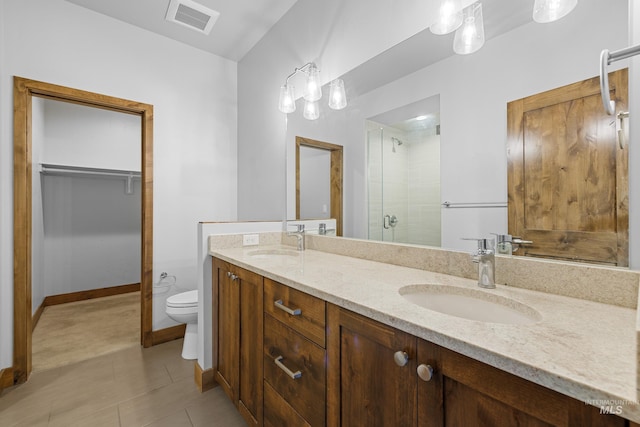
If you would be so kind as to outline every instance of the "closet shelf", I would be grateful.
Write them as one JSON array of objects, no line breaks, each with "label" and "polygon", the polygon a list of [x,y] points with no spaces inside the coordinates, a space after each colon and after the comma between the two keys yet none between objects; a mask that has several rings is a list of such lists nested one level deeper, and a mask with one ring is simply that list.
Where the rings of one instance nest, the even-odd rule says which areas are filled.
[{"label": "closet shelf", "polygon": [[76,166],[46,164],[42,163],[40,166],[40,173],[45,175],[68,176],[97,177],[105,177],[122,178],[126,180],[126,194],[133,194],[133,189],[132,180],[141,178],[141,172],[137,171],[93,168]]},{"label": "closet shelf", "polygon": [[41,166],[40,172],[44,174],[55,175],[95,175],[104,176],[121,177],[126,178],[130,176],[136,178],[140,178],[142,174],[138,171],[134,171],[113,169],[104,169],[64,165],[44,164],[44,162]]}]

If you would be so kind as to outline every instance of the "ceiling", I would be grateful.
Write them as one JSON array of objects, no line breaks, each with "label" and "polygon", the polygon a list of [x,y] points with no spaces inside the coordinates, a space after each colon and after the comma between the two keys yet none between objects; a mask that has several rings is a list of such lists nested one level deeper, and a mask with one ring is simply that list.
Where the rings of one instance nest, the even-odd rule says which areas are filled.
[{"label": "ceiling", "polygon": [[202,34],[180,25],[164,20],[171,0],[66,0],[69,2],[186,44],[237,62],[242,59],[282,16],[295,4],[296,0],[196,0],[197,3],[221,13],[209,36]]},{"label": "ceiling", "polygon": [[[221,14],[208,36],[164,19],[171,0],[65,0],[77,5],[220,56],[239,62],[284,14],[295,4],[297,0],[193,0]],[[354,97],[453,55],[452,44],[454,35],[436,36],[427,29],[375,57],[366,63],[344,75],[345,86],[349,87],[349,96]],[[482,0],[486,40],[492,39],[532,20],[533,0]]]}]

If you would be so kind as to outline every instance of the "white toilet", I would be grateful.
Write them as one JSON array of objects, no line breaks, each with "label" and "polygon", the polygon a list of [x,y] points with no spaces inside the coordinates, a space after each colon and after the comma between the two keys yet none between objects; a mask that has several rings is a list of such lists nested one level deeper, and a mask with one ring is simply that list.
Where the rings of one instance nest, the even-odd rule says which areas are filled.
[{"label": "white toilet", "polygon": [[189,360],[197,358],[197,328],[198,306],[198,290],[193,290],[174,295],[166,299],[166,312],[168,316],[177,322],[186,324],[186,328],[183,345],[182,357]]}]

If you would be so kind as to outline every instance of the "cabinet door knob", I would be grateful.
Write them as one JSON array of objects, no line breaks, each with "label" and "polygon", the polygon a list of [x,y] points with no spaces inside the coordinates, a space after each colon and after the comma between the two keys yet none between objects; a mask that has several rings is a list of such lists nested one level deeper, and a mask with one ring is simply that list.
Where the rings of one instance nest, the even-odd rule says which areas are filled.
[{"label": "cabinet door knob", "polygon": [[420,379],[427,382],[431,380],[433,376],[434,371],[431,365],[421,364],[417,367],[417,373]]},{"label": "cabinet door knob", "polygon": [[409,360],[409,356],[407,352],[403,351],[398,351],[394,353],[394,360],[397,365],[401,367],[405,366],[408,362]]},{"label": "cabinet door knob", "polygon": [[275,364],[291,378],[293,379],[297,379],[301,377],[302,375],[301,371],[292,372],[294,371],[292,371],[282,363],[283,357],[284,356],[279,356],[274,359]]},{"label": "cabinet door knob", "polygon": [[284,311],[290,315],[293,316],[297,316],[301,315],[301,309],[292,309],[288,307],[284,304],[282,300],[276,300],[275,302],[274,300],[274,305],[278,308]]}]

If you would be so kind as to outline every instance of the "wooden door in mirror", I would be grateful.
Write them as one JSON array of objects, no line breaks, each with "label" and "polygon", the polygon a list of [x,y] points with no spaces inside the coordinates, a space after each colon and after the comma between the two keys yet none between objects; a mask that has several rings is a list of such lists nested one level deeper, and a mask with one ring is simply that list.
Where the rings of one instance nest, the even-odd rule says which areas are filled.
[{"label": "wooden door in mirror", "polygon": [[[600,93],[599,78],[596,77],[508,103],[507,143],[508,165],[508,233],[534,242],[524,246],[513,254],[538,257],[623,266],[628,266],[628,150],[625,143],[626,119],[607,115],[603,108]],[[628,111],[628,71],[624,69],[609,74],[611,97],[616,103],[616,114]]]}]

